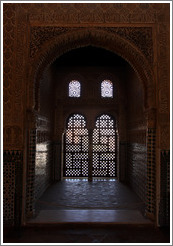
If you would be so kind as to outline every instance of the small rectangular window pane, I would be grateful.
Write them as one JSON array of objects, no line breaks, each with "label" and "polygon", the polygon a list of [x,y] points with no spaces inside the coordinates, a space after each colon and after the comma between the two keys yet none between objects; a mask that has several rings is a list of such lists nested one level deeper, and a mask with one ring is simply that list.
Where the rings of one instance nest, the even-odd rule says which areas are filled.
[{"label": "small rectangular window pane", "polygon": [[113,96],[113,86],[112,82],[108,80],[104,80],[103,82],[102,80],[101,87],[101,96],[104,97],[108,97],[112,98]]},{"label": "small rectangular window pane", "polygon": [[80,83],[81,82],[77,81],[74,80],[70,82],[69,85],[69,97],[80,97],[81,87]]}]

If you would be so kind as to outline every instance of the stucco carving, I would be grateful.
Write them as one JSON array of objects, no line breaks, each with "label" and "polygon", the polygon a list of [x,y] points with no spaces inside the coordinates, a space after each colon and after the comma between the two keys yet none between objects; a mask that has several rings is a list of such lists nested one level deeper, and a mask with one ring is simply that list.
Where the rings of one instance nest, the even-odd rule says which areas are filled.
[{"label": "stucco carving", "polygon": [[[99,3],[95,4],[87,3],[72,3],[68,4],[60,3],[58,5],[53,3],[49,4],[49,3],[42,4],[39,3],[35,4],[31,4],[28,6],[32,6],[32,11],[29,15],[29,21],[33,22],[52,23],[68,23],[72,24],[77,23],[134,23],[155,23],[162,20],[163,21],[165,17],[161,14],[165,7],[160,4],[147,3],[146,5],[142,3],[129,4],[127,3]],[[27,4],[20,4],[21,8],[26,11],[28,7]],[[106,11],[110,12],[108,15]]]},{"label": "stucco carving", "polygon": [[[157,44],[157,49],[153,52],[157,53],[157,72],[158,76],[156,88],[158,92],[160,89],[159,107],[158,111],[163,114],[169,115],[169,65],[169,11],[168,4],[152,3],[143,4],[137,3],[97,4],[82,4],[32,3],[9,4],[5,3],[4,8],[4,71],[4,149],[24,149],[23,138],[24,140],[24,120],[26,107],[32,108],[34,107],[39,108],[37,97],[39,88],[39,80],[45,68],[59,56],[71,49],[85,46],[89,44],[111,50],[121,56],[128,61],[140,77],[146,92],[145,97],[146,106],[154,107],[155,103],[155,87],[153,81],[153,72],[150,66],[152,59],[150,52],[151,46],[143,46],[142,43],[151,41],[150,32],[151,28],[146,27],[147,40],[145,35],[138,44],[137,40],[130,31],[129,26],[140,23],[145,26],[153,24],[156,33],[155,40]],[[37,54],[33,43],[31,46],[32,50],[31,57],[34,58],[29,60],[29,24],[36,28],[41,25],[46,26],[68,25],[74,27],[68,32],[62,31],[61,35],[56,33],[55,38],[50,41],[48,39],[40,41],[35,38],[39,48]],[[169,126],[165,125],[159,128],[160,149],[169,149]],[[121,26],[114,34],[108,26],[115,23]],[[89,29],[84,31],[82,28],[73,29],[76,24],[80,25],[84,25]],[[96,25],[104,26],[104,30],[96,28]],[[155,186],[155,180],[150,182]],[[28,103],[26,106],[26,93]],[[122,26],[126,31],[122,32]],[[128,27],[125,29],[126,23]],[[42,44],[46,41],[46,44]]]},{"label": "stucco carving", "polygon": [[169,61],[169,38],[168,33],[169,35],[169,30],[167,25],[159,25],[158,30],[158,47],[159,45],[158,54],[159,61],[158,66],[159,78],[159,82],[158,86],[160,90],[159,91],[159,109],[160,113],[167,112],[169,112],[169,70],[169,66],[167,65]]},{"label": "stucco carving", "polygon": [[32,27],[31,26],[30,35],[30,57],[33,57],[37,55],[37,53],[43,44],[45,44],[46,41],[50,40],[55,37],[65,33],[69,31],[70,28],[64,27],[45,26],[36,26]]},{"label": "stucco carving", "polygon": [[17,125],[6,125],[3,130],[4,136],[4,143],[6,143],[6,145],[4,147],[6,148],[7,146],[13,149],[16,149],[20,147],[22,136],[22,132],[21,128]]},{"label": "stucco carving", "polygon": [[158,84],[158,90],[159,108],[158,112],[159,114],[160,134],[160,148],[163,149],[169,149],[170,147],[169,138],[170,140],[170,133],[169,126],[170,122],[169,120],[170,114],[169,116],[170,108],[169,106],[170,102],[170,97],[169,99],[170,93],[170,85],[169,87],[170,82],[170,78],[169,74],[170,74],[168,63],[169,65],[169,51],[170,53],[169,44],[169,25],[166,23],[159,23],[158,28],[158,79],[159,77]]},{"label": "stucco carving", "polygon": [[[16,4],[4,4],[4,128],[5,126],[4,135],[4,147],[7,148],[19,149],[22,145],[23,135],[23,116],[24,98],[25,92],[24,90],[25,86],[23,82],[24,80],[25,66],[24,61],[25,61],[24,57],[26,50],[26,39],[25,35],[26,31],[26,15],[20,12],[20,19],[17,18],[16,13]],[[13,134],[9,138],[9,131]],[[18,139],[11,137],[16,136],[18,135]],[[16,139],[16,142],[13,140]]]},{"label": "stucco carving", "polygon": [[169,126],[163,126],[165,127],[161,127],[160,130],[160,147],[163,151],[164,150],[170,149],[170,130]]},{"label": "stucco carving", "polygon": [[[151,62],[153,61],[153,49],[152,44],[153,46],[152,35],[152,28],[150,27],[96,27],[93,29],[100,30],[105,30],[111,33],[116,34],[128,40],[138,47],[143,53],[148,61]],[[70,27],[40,26],[33,26],[35,27],[31,27],[30,36],[30,56],[33,57],[37,54],[36,53],[46,41],[48,41],[62,34],[72,31],[77,31],[81,29],[87,29],[84,27],[78,27],[74,28]]]},{"label": "stucco carving", "polygon": [[[91,23],[96,30],[101,23],[107,29],[107,33],[111,33],[114,30],[116,37],[124,38],[136,45],[136,52],[132,50],[128,58],[124,51],[121,55],[130,62],[135,69],[139,74],[139,65],[134,66],[135,61],[143,68],[143,75],[140,74],[141,80],[152,81],[153,74],[150,69],[147,70],[148,65],[144,58],[139,58],[137,49],[140,49],[148,61],[152,62],[151,41],[151,27],[133,27],[133,33],[131,27],[121,27],[114,29],[111,28],[111,23],[130,23],[133,25],[136,23],[159,23],[158,28],[158,40],[159,44],[158,49],[159,87],[164,86],[165,83],[169,83],[167,63],[168,51],[165,50],[168,45],[164,44],[168,42],[168,34],[169,32],[167,23],[169,18],[169,11],[168,4],[159,4],[151,3],[147,4],[137,3],[133,4],[123,3],[111,3],[87,4],[89,3],[76,4],[72,3],[67,5],[63,3],[59,4],[39,3],[25,3],[11,4],[4,4],[4,112],[5,124],[11,125],[15,124],[22,127],[23,102],[24,99],[23,94],[25,77],[33,71],[25,70],[25,65],[27,50],[27,36],[29,33],[27,27],[30,22],[33,29],[40,25],[47,26],[51,24],[56,36],[58,32],[64,32],[67,28],[67,26],[55,31],[57,23],[62,26],[67,24],[74,28],[73,24],[84,25]],[[74,48],[91,43],[90,37],[96,40],[91,42],[99,46],[97,35],[95,30],[94,38],[93,33],[87,36],[88,41],[84,42],[76,42],[74,38],[66,40],[64,51],[57,53],[58,54],[66,52],[70,48]],[[28,99],[31,109],[33,106],[33,86],[28,85]],[[154,103],[153,96],[148,94],[148,89],[146,89],[146,98],[149,98],[146,104]],[[166,93],[162,93],[161,111],[168,108],[162,105],[166,100],[162,97]],[[106,49],[106,43],[110,41],[108,37],[107,40],[101,40],[100,42]],[[40,57],[40,52],[38,52],[35,65],[39,63]],[[140,36],[141,28],[145,29],[145,36]],[[51,53],[46,48],[44,56]],[[17,115],[11,120],[14,110]],[[31,44],[33,55],[35,47]],[[112,51],[116,51],[116,47],[111,47]],[[129,57],[134,55],[134,62]],[[39,45],[43,45],[34,37]],[[127,44],[125,50],[130,49]],[[121,49],[124,46],[124,45],[117,47]],[[67,46],[68,40],[70,43],[68,48]],[[150,91],[154,92],[152,86]],[[142,44],[147,42],[147,46]],[[109,15],[106,14],[109,10]],[[134,36],[134,29],[136,34]],[[16,71],[14,71],[16,65]]]},{"label": "stucco carving", "polygon": [[153,48],[152,31],[152,27],[107,27],[103,29],[105,29],[109,32],[117,34],[131,42],[142,51],[148,61],[152,63],[153,61]]},{"label": "stucco carving", "polygon": [[165,88],[160,89],[159,94],[159,102],[160,106],[159,104],[160,108],[159,109],[160,113],[170,112],[169,111],[169,89],[167,87],[163,87]]},{"label": "stucco carving", "polygon": [[[34,57],[34,59],[31,59],[32,66],[32,70],[30,76],[30,81],[35,80],[35,109],[37,110],[39,107],[37,99],[39,88],[39,82],[45,68],[49,66],[55,59],[64,53],[72,49],[90,45],[107,49],[121,56],[128,61],[137,73],[143,84],[144,88],[149,88],[149,90],[145,90],[145,106],[147,107],[148,100],[148,96],[152,97],[151,98],[150,103],[154,103],[153,94],[151,96],[148,92],[153,88],[153,73],[147,60],[141,51],[135,46],[128,41],[116,34],[113,34],[103,29],[102,30],[98,30],[94,28],[90,28],[84,29],[80,28],[74,30],[73,27],[70,31],[62,35],[58,36],[52,40],[45,43],[39,51],[37,57]],[[31,100],[29,104],[31,108],[33,104]],[[32,91],[32,89],[29,90]]]},{"label": "stucco carving", "polygon": [[16,19],[15,4],[4,4],[4,38],[3,42],[4,48],[4,55],[3,59],[4,65],[3,75],[4,87],[4,92],[3,90],[4,95],[3,99],[4,105],[4,144],[5,149],[9,148],[16,149],[20,148],[22,143],[22,129],[21,112],[21,108],[23,104],[23,99],[21,95],[23,94],[22,89],[22,83],[16,78],[14,84],[14,77],[16,76],[15,72],[15,52],[16,54],[15,45],[16,44],[15,37],[16,39],[15,31]]},{"label": "stucco carving", "polygon": [[150,128],[155,128],[156,126],[156,121],[157,109],[156,108],[152,108],[150,109],[145,111],[145,117],[147,121],[147,127]]},{"label": "stucco carving", "polygon": [[4,88],[3,93],[4,113],[5,123],[10,123],[13,107],[12,103],[13,87],[13,78],[14,60],[14,56],[15,48],[14,50],[15,36],[14,32],[15,26],[15,8],[14,4],[6,4],[4,7],[4,17],[3,21],[4,25],[3,24],[4,34],[3,44],[4,48],[3,67],[4,68],[3,72]]}]

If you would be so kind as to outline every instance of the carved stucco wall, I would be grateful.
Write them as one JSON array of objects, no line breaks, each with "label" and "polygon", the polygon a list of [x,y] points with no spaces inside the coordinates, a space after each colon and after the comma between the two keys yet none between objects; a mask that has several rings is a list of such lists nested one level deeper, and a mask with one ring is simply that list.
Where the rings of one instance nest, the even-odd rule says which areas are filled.
[{"label": "carved stucco wall", "polygon": [[[94,45],[106,48],[118,53],[128,61],[134,68],[143,82],[146,93],[146,107],[156,107],[157,131],[157,155],[158,157],[160,149],[169,149],[169,4],[157,3],[130,3],[104,4],[100,3],[96,4],[76,3],[69,4],[29,3],[9,3],[11,4],[4,3],[4,10],[4,96],[4,150],[20,150],[25,152],[26,140],[25,130],[26,112],[26,108],[32,109],[39,106],[36,101],[39,89],[39,79],[43,71],[52,61],[56,57],[70,49],[85,45],[91,43]],[[148,119],[149,125],[153,124],[152,113],[148,112]],[[160,159],[157,158],[157,166],[159,167]],[[159,178],[157,180],[157,187],[159,188]],[[158,188],[157,197],[159,200],[159,190]],[[159,174],[159,168],[157,168],[157,174]],[[145,35],[140,36],[144,31]],[[114,42],[116,36],[116,46]],[[155,93],[156,98],[152,97]],[[45,33],[49,33],[50,39],[47,34]]]},{"label": "carved stucco wall", "polygon": [[[12,133],[16,122],[15,134],[18,131],[17,135],[22,137],[17,139],[21,146],[23,137],[22,126],[23,122],[20,115],[24,115],[23,110],[25,103],[24,91],[26,87],[27,76],[32,68],[26,69],[29,56],[33,56],[37,62],[37,49],[42,49],[42,44],[46,41],[48,47],[52,36],[56,37],[56,31],[60,35],[59,27],[49,28],[49,25],[60,25],[63,32],[67,32],[67,30],[76,24],[84,25],[91,24],[99,28],[105,26],[105,29],[112,33],[113,32],[127,39],[139,48],[150,64],[155,65],[148,68],[148,70],[154,67],[154,71],[158,70],[157,84],[158,85],[157,92],[159,105],[159,114],[160,112],[159,123],[164,124],[164,119],[163,114],[168,114],[169,110],[169,66],[167,66],[169,59],[169,25],[169,4],[104,4],[98,4],[96,12],[96,4],[69,4],[67,9],[67,4],[4,4],[4,115],[5,139],[4,143],[8,146],[13,143],[10,139],[8,125]],[[142,24],[145,28],[141,31],[146,33],[141,38],[139,27],[133,27],[137,24]],[[114,28],[110,27],[112,24],[120,26],[122,23],[127,24],[128,28]],[[42,31],[48,29],[44,34],[49,32],[50,40],[48,40],[48,35],[43,37]],[[13,114],[14,108],[19,117],[13,118]],[[152,42],[154,46],[154,53],[150,52],[152,49]],[[34,91],[29,91],[28,97],[32,95]],[[64,31],[63,25],[68,25]],[[35,33],[37,28],[37,39]],[[10,121],[13,123],[10,128]],[[106,15],[107,11],[109,11],[109,15]],[[129,28],[129,23],[133,30]],[[85,10],[85,15],[82,14]],[[45,26],[40,28],[40,25]],[[13,55],[15,51],[16,56]],[[161,141],[165,145],[164,141]],[[31,64],[37,66],[39,65]]]},{"label": "carved stucco wall", "polygon": [[[130,63],[138,75],[145,88],[145,105],[147,108],[149,104],[154,107],[155,102],[153,97],[154,91],[153,77],[153,73],[150,66],[148,61],[142,52],[132,43],[128,41],[130,34],[130,32],[137,32],[136,27],[133,27],[132,30],[123,28],[94,27],[91,28],[81,27],[76,28],[72,27],[64,34],[58,35],[48,41],[43,45],[42,49],[39,49],[38,56],[31,59],[32,64],[38,58],[38,63],[35,63],[36,67],[32,66],[32,70],[30,75],[32,79],[30,80],[35,80],[35,92],[36,90],[35,98],[30,97],[29,96],[30,100],[27,104],[31,106],[33,104],[33,100],[35,100],[35,109],[39,109],[39,103],[37,99],[37,95],[39,90],[39,83],[40,77],[45,67],[52,63],[57,57],[70,50],[73,49],[89,45],[100,47],[107,49],[121,56]],[[47,29],[44,29],[41,27],[38,27],[38,32],[40,28],[46,33],[49,28],[49,32],[56,33],[57,28],[47,27]],[[140,27],[138,31],[140,35],[145,34],[148,38],[148,29]],[[146,43],[144,38],[144,40],[138,40],[141,46],[145,46]],[[152,48],[152,44],[151,27],[150,29],[150,44]],[[125,33],[126,38],[123,37],[122,32]],[[37,33],[39,39],[40,32]],[[34,74],[36,76],[34,79]],[[111,31],[114,29],[114,32]],[[30,89],[32,91],[34,90]]]},{"label": "carved stucco wall", "polygon": [[[3,18],[4,26],[4,72],[4,98],[3,96],[4,104],[4,147],[15,149],[21,148],[23,137],[23,124],[21,116],[23,117],[23,100],[22,95],[24,92],[23,83],[18,77],[17,73],[14,72],[15,71],[17,72],[18,68],[15,57],[16,51],[20,52],[19,50],[21,42],[16,50],[17,33],[16,35],[16,26],[18,25],[16,15],[15,6],[11,4],[4,5],[4,20]],[[20,56],[19,52],[17,56]],[[15,117],[13,116],[15,111]],[[20,59],[22,59],[23,55],[22,56]]]}]

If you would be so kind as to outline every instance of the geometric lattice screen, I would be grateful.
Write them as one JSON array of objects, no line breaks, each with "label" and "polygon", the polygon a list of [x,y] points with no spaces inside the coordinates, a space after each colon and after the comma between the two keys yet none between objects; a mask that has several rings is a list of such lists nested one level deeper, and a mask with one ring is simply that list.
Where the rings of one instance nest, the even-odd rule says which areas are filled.
[{"label": "geometric lattice screen", "polygon": [[89,152],[88,154],[89,148],[89,142],[88,131],[86,128],[86,122],[83,116],[79,114],[73,114],[68,120],[67,128],[65,136],[65,157],[64,176],[67,177],[84,177],[88,176],[88,164]]},{"label": "geometric lattice screen", "polygon": [[114,120],[108,115],[104,114],[97,118],[96,123],[96,127],[93,132],[93,176],[96,177],[116,177],[116,172],[117,174],[116,167],[116,156],[115,152],[116,144],[116,137]]}]

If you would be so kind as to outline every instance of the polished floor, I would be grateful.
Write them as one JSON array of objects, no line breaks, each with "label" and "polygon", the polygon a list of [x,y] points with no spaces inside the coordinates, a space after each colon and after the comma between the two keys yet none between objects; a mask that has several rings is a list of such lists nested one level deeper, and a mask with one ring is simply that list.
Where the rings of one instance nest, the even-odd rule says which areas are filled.
[{"label": "polished floor", "polygon": [[134,192],[127,186],[119,182],[115,179],[104,178],[96,179],[89,183],[87,179],[71,179],[69,178],[51,185],[36,203],[36,211],[45,210],[71,209],[122,209],[136,209],[141,210],[144,206],[144,204]]},{"label": "polished floor", "polygon": [[130,188],[114,179],[107,178],[93,179],[92,183],[85,179],[73,179],[69,178],[50,186],[47,190],[36,203],[36,212],[35,217],[29,220],[28,223],[32,224],[45,223],[43,224],[60,223],[103,223],[126,224],[149,224],[152,222],[144,217],[144,204],[134,192]]}]

